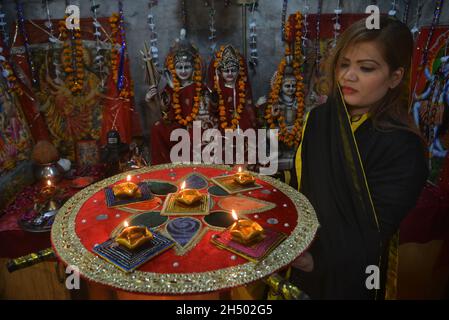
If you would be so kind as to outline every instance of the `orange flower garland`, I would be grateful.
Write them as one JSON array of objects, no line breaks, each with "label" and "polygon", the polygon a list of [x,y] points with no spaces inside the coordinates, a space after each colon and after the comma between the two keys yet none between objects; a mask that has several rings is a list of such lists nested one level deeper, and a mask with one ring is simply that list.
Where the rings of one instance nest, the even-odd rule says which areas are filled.
[{"label": "orange flower garland", "polygon": [[[283,116],[273,116],[273,103],[278,103],[285,69],[287,63],[285,58],[282,59],[278,67],[275,81],[269,97],[268,106],[266,109],[265,118],[269,126],[273,129],[276,127],[275,122],[277,122],[280,129],[279,136],[279,140],[283,142],[290,147],[299,145],[301,139],[304,111],[304,91],[303,78],[300,71],[300,64],[298,61],[302,54],[301,50],[302,20],[302,15],[299,11],[295,15],[296,28],[295,29],[294,54],[293,67],[296,80],[296,89],[295,93],[297,104],[297,113],[293,128],[289,132],[286,126],[285,119]],[[285,38],[288,39],[291,31],[290,21],[288,21],[285,28],[286,36]],[[285,55],[287,56],[291,55],[291,50],[289,45],[287,43],[285,50]]]},{"label": "orange flower garland", "polygon": [[167,65],[168,69],[171,74],[173,81],[173,92],[172,96],[173,106],[175,115],[175,119],[181,126],[186,126],[196,119],[197,115],[199,111],[200,103],[200,99],[202,88],[202,83],[201,62],[200,57],[196,54],[194,61],[194,65],[193,78],[195,85],[195,91],[194,102],[191,113],[185,118],[182,117],[182,109],[180,104],[179,95],[181,85],[175,70],[174,56],[170,54],[167,58]]},{"label": "orange flower garland", "polygon": [[[219,105],[218,107],[219,111],[220,127],[223,129],[236,129],[239,123],[240,118],[240,114],[242,113],[246,98],[246,94],[245,87],[246,77],[244,71],[244,63],[242,57],[239,57],[239,65],[238,98],[238,103],[232,119],[231,120],[231,126],[228,126],[227,116],[227,112],[226,108],[224,104],[224,99],[222,95],[222,91],[218,82],[219,81],[215,81],[214,87],[218,94],[219,98]],[[214,67],[216,71],[222,58],[223,52],[225,48],[224,46],[221,46],[220,50],[216,53],[216,57],[214,63]]]},{"label": "orange flower garland", "polygon": [[81,34],[80,30],[73,31],[73,38],[68,41],[69,31],[66,27],[65,18],[59,22],[59,30],[61,34],[61,38],[64,42],[63,49],[63,67],[66,74],[66,83],[71,91],[72,93],[76,94],[81,92],[83,88],[84,74],[83,51],[83,47],[81,38]]},{"label": "orange flower garland", "polygon": [[119,29],[118,25],[119,21],[119,14],[117,13],[113,13],[109,20],[111,28],[111,36],[113,40],[113,42],[111,48],[111,63],[112,75],[114,83],[116,84],[118,80],[118,51],[116,47],[116,40]]}]

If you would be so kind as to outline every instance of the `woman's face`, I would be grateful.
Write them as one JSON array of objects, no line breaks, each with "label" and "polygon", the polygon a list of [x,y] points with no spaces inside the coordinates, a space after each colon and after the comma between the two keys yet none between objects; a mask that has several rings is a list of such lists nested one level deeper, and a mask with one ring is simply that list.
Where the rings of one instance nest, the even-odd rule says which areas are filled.
[{"label": "woman's face", "polygon": [[190,62],[178,62],[175,66],[175,70],[177,75],[181,81],[185,81],[191,78],[193,71],[192,63]]},{"label": "woman's face", "polygon": [[338,82],[341,87],[342,92],[345,102],[350,106],[352,110],[360,109],[363,113],[367,112],[371,106],[382,99],[387,93],[390,88],[394,88],[400,83],[403,73],[403,67],[391,73],[387,63],[384,59],[376,42],[362,42],[351,45],[343,51],[337,63],[337,68],[336,73]]}]

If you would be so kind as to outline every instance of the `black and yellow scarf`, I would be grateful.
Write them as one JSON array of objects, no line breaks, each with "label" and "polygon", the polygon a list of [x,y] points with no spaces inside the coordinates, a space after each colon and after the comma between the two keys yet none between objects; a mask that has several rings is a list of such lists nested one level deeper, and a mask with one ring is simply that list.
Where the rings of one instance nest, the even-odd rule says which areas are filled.
[{"label": "black and yellow scarf", "polygon": [[[325,105],[320,106],[309,115],[306,122],[307,128],[297,154],[296,165],[299,190],[308,197],[315,209],[321,225],[317,239],[311,249],[315,264],[313,273],[300,275],[300,280],[312,297],[322,298],[343,299],[349,298],[374,299],[383,297],[384,290],[368,290],[365,283],[368,276],[365,269],[372,264],[383,270],[386,265],[386,246],[381,240],[379,221],[369,188],[357,141],[354,132],[359,126],[368,125],[366,114],[356,121],[352,122],[340,94],[337,98],[330,97]],[[390,288],[394,290],[395,279],[390,279]],[[389,298],[395,295],[389,291]],[[393,258],[397,262],[397,255]],[[391,252],[397,252],[397,248]],[[386,275],[385,271],[380,274]],[[384,277],[381,282],[385,283]]]}]

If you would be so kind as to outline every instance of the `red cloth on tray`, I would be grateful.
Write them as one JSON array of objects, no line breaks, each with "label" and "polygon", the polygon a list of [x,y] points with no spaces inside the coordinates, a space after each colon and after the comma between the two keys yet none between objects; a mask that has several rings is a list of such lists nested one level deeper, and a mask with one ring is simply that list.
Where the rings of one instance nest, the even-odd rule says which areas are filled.
[{"label": "red cloth on tray", "polygon": [[[210,271],[246,263],[245,259],[238,257],[234,260],[230,258],[234,253],[217,248],[209,241],[212,235],[221,232],[209,230],[194,248],[183,256],[177,256],[173,249],[158,256],[141,266],[138,270],[143,271],[163,273],[172,273],[179,272],[186,273]],[[107,208],[105,202],[105,191],[101,190],[96,193],[83,204],[76,218],[76,233],[83,245],[91,252],[95,244],[99,244],[107,240],[114,229],[133,214],[116,208]],[[264,188],[243,193],[245,196],[276,203],[276,208],[256,214],[260,217],[255,219],[253,213],[246,216],[258,222],[264,227],[288,234],[295,228],[297,220],[297,213],[292,201],[283,193],[279,191],[274,192],[272,186],[262,181],[256,181],[265,187]],[[149,179],[162,180],[180,185],[185,176],[192,173],[192,168],[180,168],[174,170],[176,177],[169,176],[170,171],[167,169],[140,175],[140,181]],[[210,178],[223,174],[224,170],[198,167],[196,171]],[[221,197],[211,196],[214,202],[212,210],[223,210],[217,205]],[[97,221],[95,217],[101,214],[107,214],[109,219]],[[278,220],[278,224],[267,224],[268,218],[274,218]],[[271,190],[269,195],[261,191],[265,189]],[[203,216],[193,216],[202,221]],[[162,205],[155,210],[161,210]],[[203,228],[207,226],[203,223]]]}]

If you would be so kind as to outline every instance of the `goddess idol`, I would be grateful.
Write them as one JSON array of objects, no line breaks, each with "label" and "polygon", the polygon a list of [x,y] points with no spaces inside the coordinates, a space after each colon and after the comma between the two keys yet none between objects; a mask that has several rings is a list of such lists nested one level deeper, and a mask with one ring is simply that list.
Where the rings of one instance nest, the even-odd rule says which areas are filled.
[{"label": "goddess idol", "polygon": [[267,129],[279,129],[280,153],[278,166],[279,170],[288,170],[293,168],[294,158],[302,137],[302,129],[304,118],[304,90],[302,70],[305,66],[305,58],[302,51],[302,30],[303,18],[300,11],[289,17],[285,30],[285,35],[286,43],[284,56],[279,63],[278,68],[272,79],[271,92],[267,98],[264,97],[258,101],[259,109],[263,109],[263,119],[266,123]]},{"label": "goddess idol", "polygon": [[279,129],[279,133],[280,149],[278,166],[279,170],[288,170],[292,168],[296,150],[301,138],[303,120],[304,118],[304,97],[302,79],[299,68],[295,68],[290,56],[282,59],[277,72],[273,76],[270,95],[268,99],[264,96],[260,97],[257,102],[258,109],[263,111],[263,115],[264,125],[269,129]]},{"label": "goddess idol", "polygon": [[151,129],[151,165],[166,163],[170,163],[170,153],[171,147],[177,143],[170,141],[170,135],[172,131],[178,128],[184,128],[190,131],[192,127],[192,122],[197,119],[200,109],[204,111],[203,100],[202,63],[197,48],[192,45],[185,37],[185,31],[182,30],[180,37],[170,49],[169,53],[165,61],[165,71],[162,79],[165,84],[160,93],[155,85],[151,87],[146,95],[145,99],[149,105],[160,94],[160,106],[162,114],[162,118],[153,125]]},{"label": "goddess idol", "polygon": [[210,63],[209,70],[208,88],[212,95],[211,103],[216,107],[215,111],[219,117],[218,126],[220,130],[231,129],[240,129],[245,130],[249,128],[256,128],[256,120],[254,106],[252,100],[252,93],[250,84],[248,78],[246,63],[242,57],[232,45],[222,46]]}]

